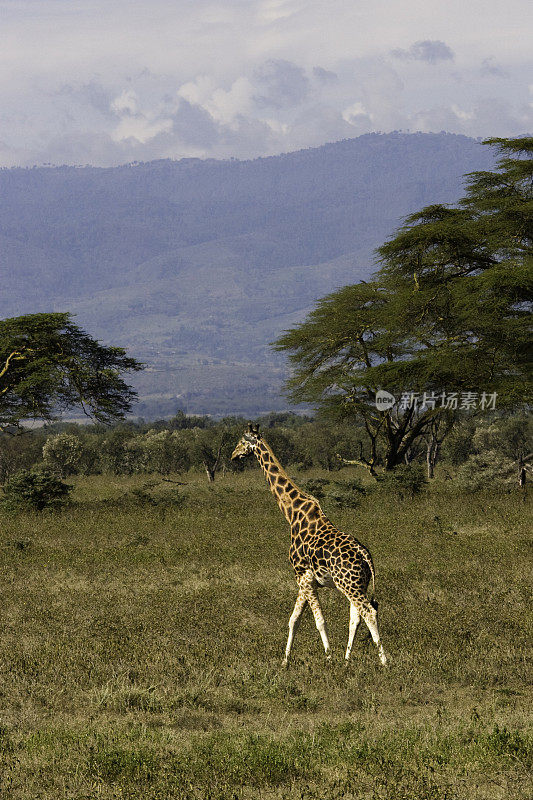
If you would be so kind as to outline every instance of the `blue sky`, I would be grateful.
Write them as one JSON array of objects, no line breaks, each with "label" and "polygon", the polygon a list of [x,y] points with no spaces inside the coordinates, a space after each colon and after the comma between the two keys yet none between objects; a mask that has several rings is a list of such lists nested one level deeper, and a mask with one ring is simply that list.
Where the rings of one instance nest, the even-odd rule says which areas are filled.
[{"label": "blue sky", "polygon": [[204,0],[113,0],[0,0],[0,166],[52,163],[109,165],[167,157],[253,158],[317,145],[374,131],[449,131],[474,136],[512,136],[533,131],[533,88],[530,4],[522,0],[460,0],[365,0],[226,0],[217,3]]}]

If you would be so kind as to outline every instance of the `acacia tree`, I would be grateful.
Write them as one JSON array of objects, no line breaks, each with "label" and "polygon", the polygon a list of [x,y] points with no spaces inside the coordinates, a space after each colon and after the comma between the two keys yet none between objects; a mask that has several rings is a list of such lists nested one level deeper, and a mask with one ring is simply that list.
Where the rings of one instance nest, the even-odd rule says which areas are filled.
[{"label": "acacia tree", "polygon": [[[322,300],[304,322],[281,337],[274,346],[289,353],[295,369],[287,387],[293,400],[313,403],[324,413],[363,419],[369,442],[366,454],[361,443],[359,458],[373,473],[379,460],[387,470],[403,462],[419,437],[427,436],[431,450],[428,464],[433,470],[436,441],[451,427],[437,420],[460,408],[457,398],[477,399],[498,396],[498,405],[516,406],[527,402],[531,396],[528,323],[531,309],[533,138],[487,140],[503,154],[495,172],[477,172],[469,176],[466,196],[455,209],[435,204],[409,217],[394,237],[377,251],[381,266],[371,282],[348,286]],[[375,397],[379,389],[390,391],[398,401],[389,408],[376,408]],[[397,402],[410,395],[419,397],[420,403]]]},{"label": "acacia tree", "polygon": [[237,430],[241,433],[240,428],[236,429],[234,425],[223,425],[204,428],[197,428],[187,431],[188,435],[189,453],[190,460],[193,465],[203,467],[210,483],[215,481],[216,474],[221,470],[225,470],[229,462],[231,454],[237,435]]},{"label": "acacia tree", "polygon": [[92,338],[73,323],[68,313],[39,313],[0,321],[0,431],[17,431],[25,421],[40,419],[49,420],[68,408],[78,407],[91,418],[107,423],[121,417],[129,410],[136,395],[120,376],[124,372],[141,370],[143,365],[127,356],[122,348],[104,346]]},{"label": "acacia tree", "polygon": [[318,302],[306,321],[280,338],[275,346],[280,350],[289,350],[295,370],[287,385],[292,400],[316,403],[324,415],[340,419],[359,417],[363,421],[366,443],[361,438],[358,458],[350,461],[364,464],[374,476],[380,461],[388,470],[404,462],[413,444],[429,427],[433,419],[440,411],[428,397],[428,404],[420,408],[409,402],[404,410],[398,404],[384,410],[376,407],[376,396],[380,388],[394,389],[398,397],[409,395],[417,385],[410,374],[402,374],[402,366],[395,374],[384,377],[384,370],[405,364],[413,354],[411,342],[395,337],[390,328],[389,310],[391,301],[388,290],[376,281],[348,286]]},{"label": "acacia tree", "polygon": [[446,386],[498,392],[498,405],[518,405],[527,401],[530,391],[531,363],[529,353],[532,288],[533,244],[533,137],[508,140],[492,139],[486,143],[497,147],[502,155],[496,172],[476,172],[468,176],[466,195],[457,208],[431,206],[410,217],[396,235],[377,251],[382,264],[377,278],[389,289],[391,323],[396,337],[413,338],[414,352],[405,367],[428,385],[444,381]]}]

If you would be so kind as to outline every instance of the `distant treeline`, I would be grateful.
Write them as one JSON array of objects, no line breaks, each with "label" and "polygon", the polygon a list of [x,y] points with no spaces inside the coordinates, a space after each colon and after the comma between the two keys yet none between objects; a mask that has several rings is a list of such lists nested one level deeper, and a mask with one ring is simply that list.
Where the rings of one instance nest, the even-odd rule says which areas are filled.
[{"label": "distant treeline", "polygon": [[[231,462],[231,454],[246,425],[244,418],[229,417],[216,421],[207,416],[190,416],[180,412],[170,419],[148,422],[141,420],[124,422],[113,426],[60,423],[45,426],[14,436],[0,435],[0,479],[2,483],[22,469],[44,468],[63,478],[78,474],[86,475],[107,473],[119,475],[148,474],[182,474],[192,469],[205,471],[210,481],[221,471],[255,468],[255,459],[237,463]],[[466,415],[457,421],[440,446],[436,477],[453,478],[466,490],[518,485],[519,472],[523,472],[531,446],[531,417],[525,413]],[[367,445],[365,428],[356,424],[331,423],[315,418],[288,413],[272,414],[259,418],[262,433],[283,465],[294,470],[304,470],[316,467],[335,472],[349,463],[357,463],[357,454]],[[407,455],[404,469],[426,469],[428,443],[422,436]]]}]

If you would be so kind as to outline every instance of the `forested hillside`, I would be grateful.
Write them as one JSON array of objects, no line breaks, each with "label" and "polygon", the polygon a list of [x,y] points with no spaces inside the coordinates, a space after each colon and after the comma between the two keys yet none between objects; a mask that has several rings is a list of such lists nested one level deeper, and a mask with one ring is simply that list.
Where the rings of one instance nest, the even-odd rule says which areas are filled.
[{"label": "forested hillside", "polygon": [[139,414],[171,414],[178,406],[192,413],[259,413],[287,406],[279,391],[285,370],[283,358],[270,350],[269,343],[288,327],[303,319],[316,299],[342,285],[366,278],[373,270],[373,251],[395,231],[404,216],[429,203],[452,203],[462,195],[464,173],[493,167],[492,150],[466,137],[447,134],[370,134],[317,148],[253,161],[160,161],[108,169],[63,167],[0,170],[0,268],[2,272],[1,317],[61,309],[77,314],[76,323],[103,342],[122,346],[148,366],[135,380],[141,399]]}]

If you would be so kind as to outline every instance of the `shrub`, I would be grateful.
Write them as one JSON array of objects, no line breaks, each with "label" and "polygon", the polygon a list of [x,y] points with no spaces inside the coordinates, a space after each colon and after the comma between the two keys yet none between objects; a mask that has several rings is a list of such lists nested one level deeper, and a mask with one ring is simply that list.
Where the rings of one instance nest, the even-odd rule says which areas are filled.
[{"label": "shrub", "polygon": [[162,510],[169,508],[179,509],[184,506],[186,499],[177,489],[173,489],[165,493],[156,494],[150,491],[153,487],[149,486],[145,487],[134,488],[123,497],[127,502],[130,498],[133,505],[137,505],[141,507],[149,507],[158,508]]},{"label": "shrub", "polygon": [[66,433],[61,433],[48,438],[43,447],[43,458],[46,468],[62,477],[69,475],[73,475],[77,473],[82,459],[83,451],[82,443],[78,437],[72,434]]},{"label": "shrub", "polygon": [[153,429],[140,436],[135,437],[131,442],[140,450],[140,456],[136,471],[153,472],[165,474],[187,470],[190,466],[190,460],[186,444],[178,431],[171,432],[167,430],[159,431]]},{"label": "shrub", "polygon": [[356,507],[359,505],[361,496],[366,493],[365,487],[357,480],[345,481],[332,481],[327,479],[317,478],[306,481],[303,485],[304,490],[319,500],[325,499],[340,508],[351,507]]},{"label": "shrub", "polygon": [[319,500],[325,496],[327,490],[326,487],[329,486],[330,482],[329,480],[321,478],[315,478],[305,481],[302,485],[303,490],[310,494],[314,497]]},{"label": "shrub", "polygon": [[54,474],[46,470],[31,469],[33,470],[20,470],[7,481],[3,488],[2,506],[10,510],[19,510],[40,511],[46,509],[57,509],[62,507],[66,502],[73,487],[64,482]]},{"label": "shrub", "polygon": [[0,434],[0,483],[4,483],[9,477],[21,469],[29,469],[40,459],[42,451],[42,440],[41,433],[38,429],[37,431],[25,431],[24,435],[15,436],[7,434]]},{"label": "shrub", "polygon": [[465,463],[457,470],[456,483],[459,488],[466,492],[475,492],[485,489],[501,489],[510,488],[517,483],[517,467],[511,460],[503,457],[495,451],[487,451],[481,454],[471,455]]},{"label": "shrub", "polygon": [[327,492],[327,498],[336,506],[340,508],[352,508],[357,507],[360,503],[361,497],[366,494],[365,487],[357,480],[349,481],[333,481],[331,487]]},{"label": "shrub", "polygon": [[381,488],[387,491],[397,493],[402,500],[406,496],[413,497],[421,492],[427,486],[427,480],[423,466],[418,464],[410,464],[408,465],[399,465],[394,470],[383,473],[377,476],[377,480]]}]

